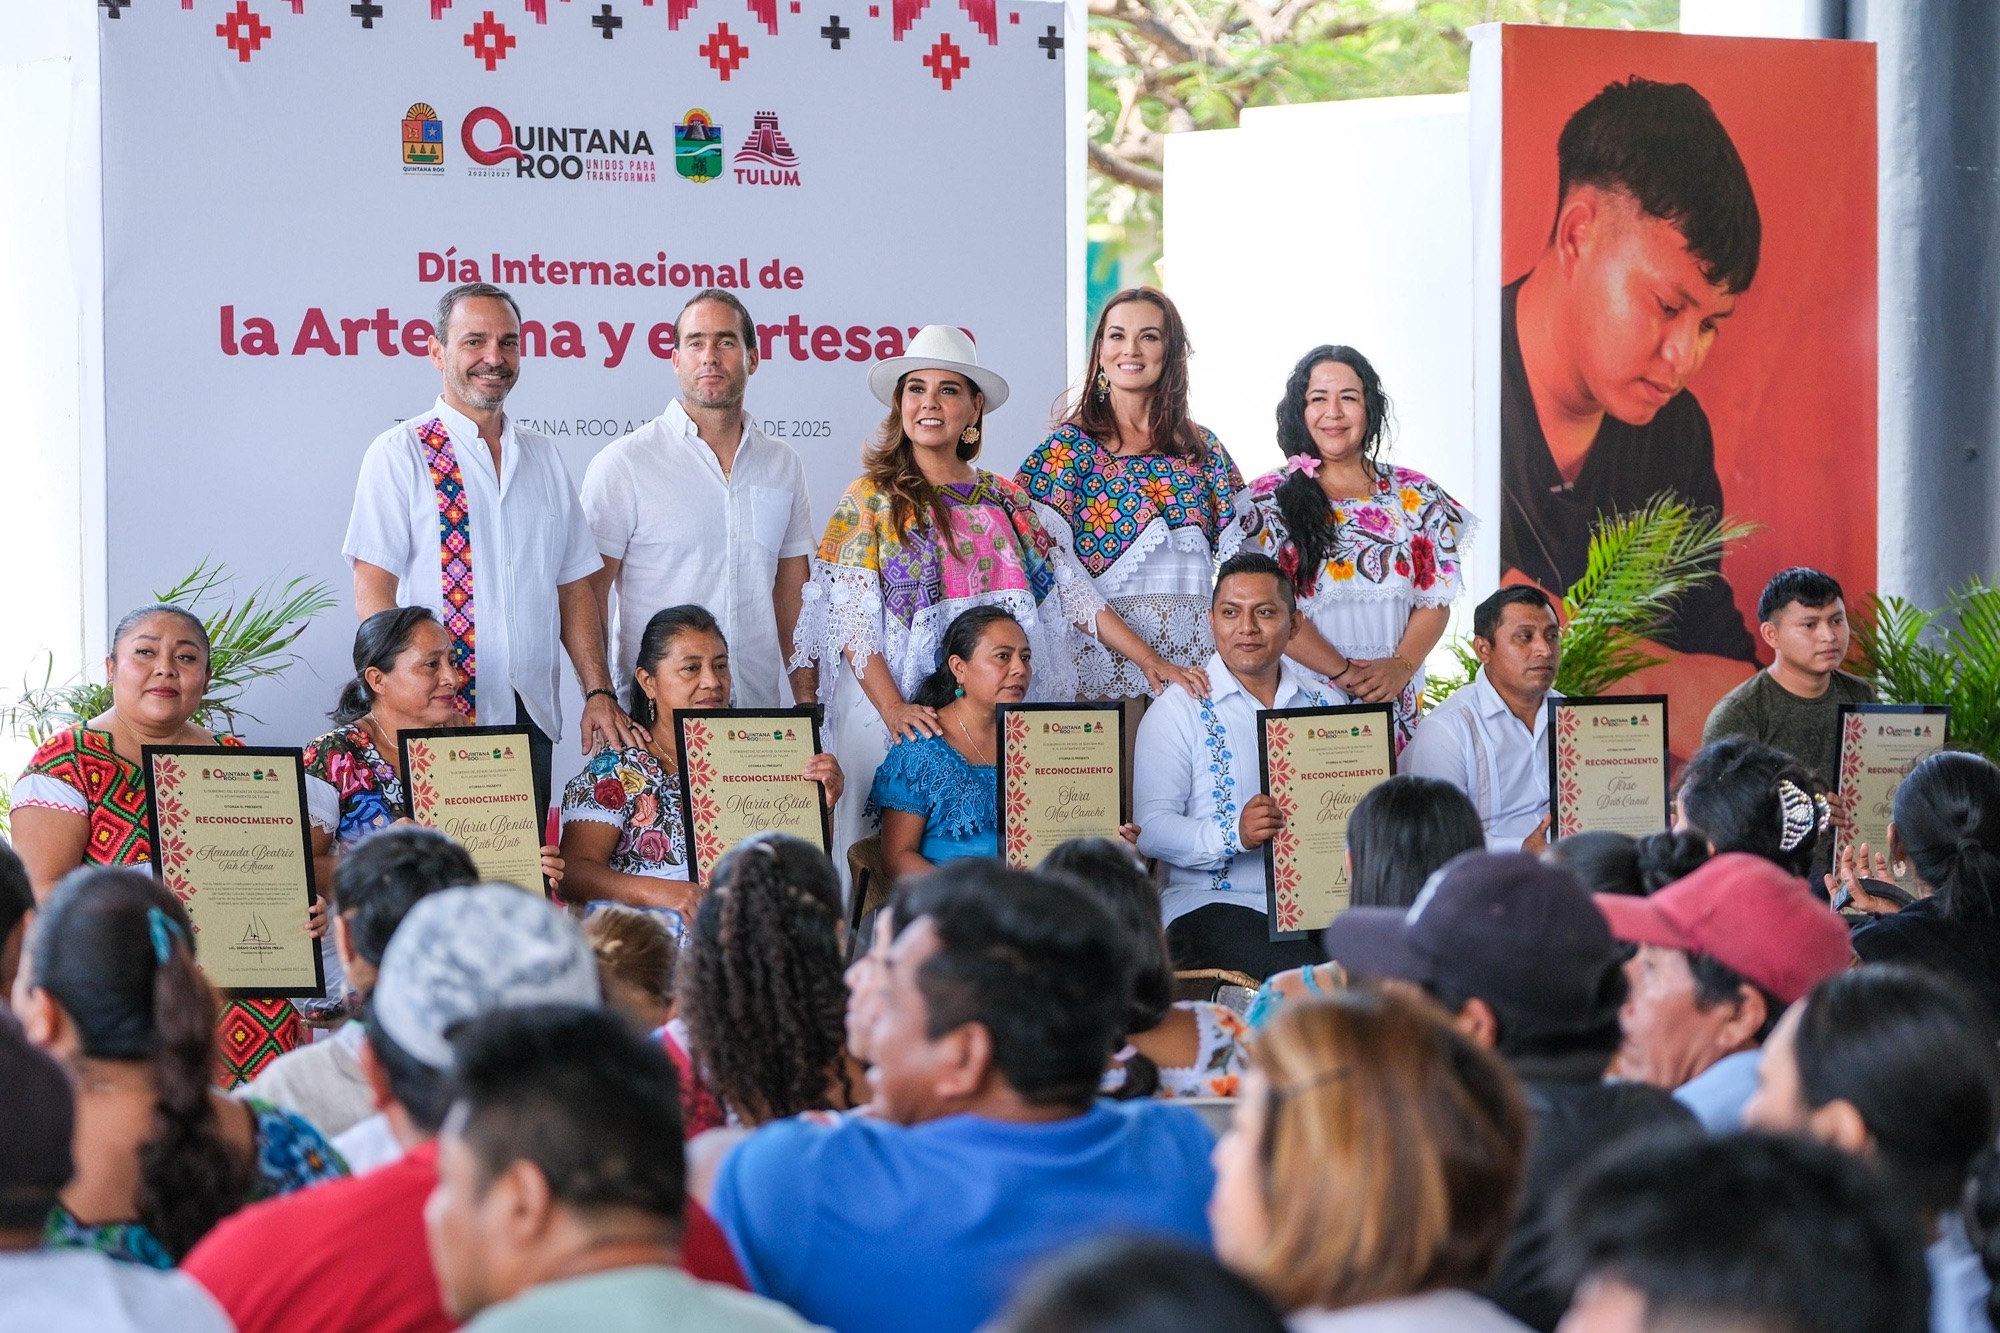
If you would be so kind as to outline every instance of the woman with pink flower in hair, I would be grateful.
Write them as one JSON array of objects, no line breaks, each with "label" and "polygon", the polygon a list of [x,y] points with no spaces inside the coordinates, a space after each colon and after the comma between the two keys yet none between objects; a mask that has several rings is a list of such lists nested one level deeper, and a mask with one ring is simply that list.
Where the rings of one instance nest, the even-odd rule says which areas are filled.
[{"label": "woman with pink flower in hair", "polygon": [[[642,634],[627,704],[652,737],[645,746],[600,749],[563,791],[561,849],[566,868],[565,897],[592,909],[610,903],[651,911],[664,918],[680,944],[685,942],[687,926],[704,888],[692,881],[680,801],[674,720],[677,711],[728,708],[732,692],[728,648],[716,619],[701,606],[682,605],[654,613]],[[832,754],[818,754],[807,765],[804,775],[821,783],[829,809],[840,796],[845,778]]]},{"label": "woman with pink flower in hair", "polygon": [[1399,752],[1412,734],[1420,708],[1424,660],[1443,635],[1451,604],[1462,593],[1461,553],[1477,521],[1433,480],[1411,469],[1390,466],[1379,459],[1391,407],[1377,374],[1364,355],[1349,346],[1323,345],[1310,351],[1294,368],[1277,411],[1278,443],[1288,459],[1284,468],[1257,478],[1238,500],[1236,522],[1221,542],[1222,560],[1248,544],[1274,557],[1294,583],[1303,617],[1286,654],[1358,701],[1392,704]]}]

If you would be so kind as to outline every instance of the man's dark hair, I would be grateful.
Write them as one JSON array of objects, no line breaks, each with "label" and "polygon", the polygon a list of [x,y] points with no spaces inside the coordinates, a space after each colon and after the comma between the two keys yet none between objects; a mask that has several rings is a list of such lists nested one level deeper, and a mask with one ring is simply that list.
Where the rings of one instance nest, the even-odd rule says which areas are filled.
[{"label": "man's dark hair", "polygon": [[711,288],[695,293],[684,305],[674,321],[676,347],[679,342],[681,320],[689,310],[702,303],[716,303],[728,307],[737,315],[745,348],[753,359],[757,357],[758,343],[755,322],[741,299],[732,292],[725,289]]},{"label": "man's dark hair", "polygon": [[1660,83],[1635,76],[1605,88],[1571,116],[1560,134],[1557,149],[1559,177],[1558,211],[1573,188],[1585,185],[1626,191],[1644,213],[1675,226],[1708,281],[1740,295],[1756,277],[1761,247],[1761,220],[1753,188],[1735,146],[1707,100],[1688,83]]},{"label": "man's dark hair", "polygon": [[432,1137],[440,1131],[452,1104],[453,1090],[449,1072],[431,1067],[404,1050],[364,1008],[362,1018],[366,1040],[386,1078],[389,1092],[417,1129]]},{"label": "man's dark hair", "polygon": [[1765,1017],[1755,1036],[1757,1043],[1762,1044],[1775,1028],[1788,1006],[1771,992],[1711,955],[1703,952],[1692,952],[1687,955],[1689,968],[1694,982],[1694,1005],[1704,1011],[1722,1004],[1734,1004],[1741,1000],[1741,987],[1748,986],[1756,992],[1764,1001]]},{"label": "man's dark hair", "polygon": [[339,857],[334,874],[333,894],[337,910],[348,922],[348,945],[364,960],[379,967],[392,934],[417,901],[439,889],[480,883],[480,875],[468,852],[459,843],[434,829],[411,826],[387,827],[363,838]]},{"label": "man's dark hair", "polygon": [[1230,577],[1241,575],[1266,575],[1274,579],[1279,589],[1279,595],[1289,611],[1296,611],[1296,593],[1291,581],[1275,559],[1259,551],[1247,550],[1238,553],[1222,563],[1218,571],[1211,597],[1211,607],[1218,601],[1223,582]]},{"label": "man's dark hair", "polygon": [[1759,856],[1794,876],[1807,877],[1821,832],[1808,830],[1794,846],[1786,849],[1783,802],[1778,783],[1785,781],[1810,795],[1822,786],[1814,774],[1793,756],[1743,736],[1729,736],[1702,746],[1683,769],[1679,789],[1681,808],[1688,824],[1704,833],[1716,853],[1741,852]]},{"label": "man's dark hair", "polygon": [[1647,1327],[1723,1325],[1779,1333],[1922,1333],[1928,1326],[1929,1284],[1919,1226],[1866,1163],[1801,1137],[1746,1133],[1717,1137],[1683,1132],[1626,1140],[1568,1188],[1558,1208],[1557,1251],[1565,1283],[1607,1278],[1636,1289],[1645,1299]]},{"label": "man's dark hair", "polygon": [[1618,1014],[1629,990],[1621,963],[1612,962],[1599,978],[1591,1007],[1565,1023],[1553,1024],[1545,1018],[1524,1016],[1503,997],[1476,994],[1444,982],[1430,984],[1425,989],[1448,1013],[1457,1014],[1470,999],[1478,998],[1492,1011],[1495,1023],[1495,1051],[1506,1062],[1601,1055],[1607,1067],[1623,1038]]},{"label": "man's dark hair", "polygon": [[1771,623],[1785,607],[1794,603],[1813,609],[1823,608],[1836,600],[1844,600],[1843,591],[1838,581],[1825,572],[1808,567],[1793,567],[1779,572],[1769,580],[1759,599],[1758,618],[1760,623]]},{"label": "man's dark hair", "polygon": [[1122,1036],[1130,990],[1132,958],[1107,910],[1066,882],[1009,869],[995,861],[973,858],[954,861],[898,888],[893,911],[897,932],[920,917],[931,920],[939,941],[938,951],[922,965],[916,980],[927,1004],[927,1036],[934,1039],[968,1023],[982,1024],[991,1036],[995,1066],[1015,1092],[1030,1104],[1084,1108],[1092,1101],[1105,1066]]},{"label": "man's dark hair", "polygon": [[1839,1099],[1853,1105],[1873,1139],[1873,1159],[1911,1208],[1935,1217],[1960,1203],[1971,1166],[1980,1153],[1993,1147],[2000,1128],[2000,1036],[1988,1011],[1960,983],[1945,975],[1906,966],[1874,965],[1835,975],[1814,988],[1804,1004],[1795,1047],[1802,1101],[1813,1110]]},{"label": "man's dark hair", "polygon": [[1533,606],[1547,611],[1552,615],[1557,615],[1554,603],[1540,588],[1523,584],[1503,587],[1483,600],[1475,607],[1473,619],[1473,635],[1493,644],[1507,606],[1515,605]]},{"label": "man's dark hair", "polygon": [[1283,1333],[1283,1319],[1261,1290],[1217,1261],[1211,1254],[1165,1240],[1133,1237],[1116,1237],[1086,1243],[1064,1252],[1033,1271],[991,1328],[993,1333],[1177,1333],[1181,1330],[1228,1330],[1232,1333]]},{"label": "man's dark hair", "polygon": [[674,1067],[659,1044],[642,1039],[613,1013],[562,1004],[495,1011],[453,1033],[455,1132],[477,1157],[483,1188],[516,1161],[528,1161],[544,1176],[553,1199],[571,1211],[629,1207],[679,1223],[685,1201],[685,1172],[678,1086]]}]

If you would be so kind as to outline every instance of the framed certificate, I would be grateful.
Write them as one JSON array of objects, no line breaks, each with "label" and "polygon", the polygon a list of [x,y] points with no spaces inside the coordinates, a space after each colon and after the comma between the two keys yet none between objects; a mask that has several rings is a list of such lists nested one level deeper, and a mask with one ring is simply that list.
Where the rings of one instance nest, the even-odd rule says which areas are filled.
[{"label": "framed certificate", "polygon": [[1261,710],[1257,713],[1260,783],[1284,816],[1284,825],[1264,847],[1269,938],[1273,941],[1303,939],[1323,928],[1349,906],[1351,889],[1345,855],[1348,821],[1355,806],[1368,792],[1394,774],[1393,713],[1387,704]]},{"label": "framed certificate", "polygon": [[145,747],[142,754],[155,873],[185,905],[195,930],[195,958],[213,986],[237,998],[304,998],[325,994],[320,949],[306,928],[314,893],[302,750],[264,747]]},{"label": "framed certificate", "polygon": [[548,893],[541,874],[540,841],[528,732],[518,727],[494,726],[402,731],[398,738],[413,821],[441,831],[466,846],[483,881],[516,885],[526,890]]},{"label": "framed certificate", "polygon": [[703,883],[727,850],[754,834],[770,831],[798,837],[829,853],[832,845],[830,820],[819,783],[802,775],[819,748],[818,710],[809,706],[786,709],[725,709],[676,712],[674,722],[692,879]]},{"label": "framed certificate", "polygon": [[1841,726],[1836,791],[1852,802],[1852,831],[1848,840],[1888,855],[1887,836],[1896,791],[1911,768],[1946,744],[1951,709],[1938,705],[1845,704],[1839,708]]},{"label": "framed certificate", "polygon": [[1007,865],[1032,870],[1062,842],[1089,837],[1116,838],[1126,815],[1123,800],[1123,708],[1117,701],[1087,703],[1006,704],[998,706],[997,772],[1000,845]]},{"label": "framed certificate", "polygon": [[1667,738],[1668,703],[1665,695],[1607,695],[1547,699],[1548,725],[1551,839],[1591,830],[1613,831],[1637,837],[1666,830],[1671,824]]}]

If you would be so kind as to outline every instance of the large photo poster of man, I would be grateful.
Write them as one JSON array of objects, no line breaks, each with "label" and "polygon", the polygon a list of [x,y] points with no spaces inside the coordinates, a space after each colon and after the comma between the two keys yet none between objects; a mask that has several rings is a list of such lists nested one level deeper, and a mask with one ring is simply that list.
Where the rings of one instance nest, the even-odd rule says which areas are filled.
[{"label": "large photo poster of man", "polygon": [[1670,614],[1654,646],[1663,663],[1618,688],[1672,694],[1673,751],[1687,756],[1713,703],[1771,657],[1757,631],[1758,593],[1777,570],[1807,564],[1835,574],[1852,604],[1874,586],[1876,526],[1876,152],[1873,48],[1859,43],[1740,39],[1511,26],[1500,29],[1499,214],[1497,368],[1488,331],[1480,391],[1498,394],[1500,576],[1561,594],[1583,575],[1593,530],[1604,516],[1630,514],[1662,496],[1757,526]]}]

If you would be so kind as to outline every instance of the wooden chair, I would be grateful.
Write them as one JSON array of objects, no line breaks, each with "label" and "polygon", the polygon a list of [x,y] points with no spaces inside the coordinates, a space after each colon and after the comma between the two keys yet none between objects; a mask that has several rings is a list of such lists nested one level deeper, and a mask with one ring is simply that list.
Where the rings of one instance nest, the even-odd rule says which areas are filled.
[{"label": "wooden chair", "polygon": [[877,835],[856,841],[849,848],[847,858],[852,888],[848,911],[849,940],[847,950],[848,962],[852,961],[864,947],[860,942],[861,928],[869,913],[887,905],[893,885],[883,864],[881,837]]},{"label": "wooden chair", "polygon": [[1229,969],[1208,968],[1175,972],[1173,985],[1174,999],[1178,1001],[1203,1001],[1219,1004],[1231,1009],[1240,1015],[1246,1013],[1260,986],[1260,982],[1247,974]]}]

